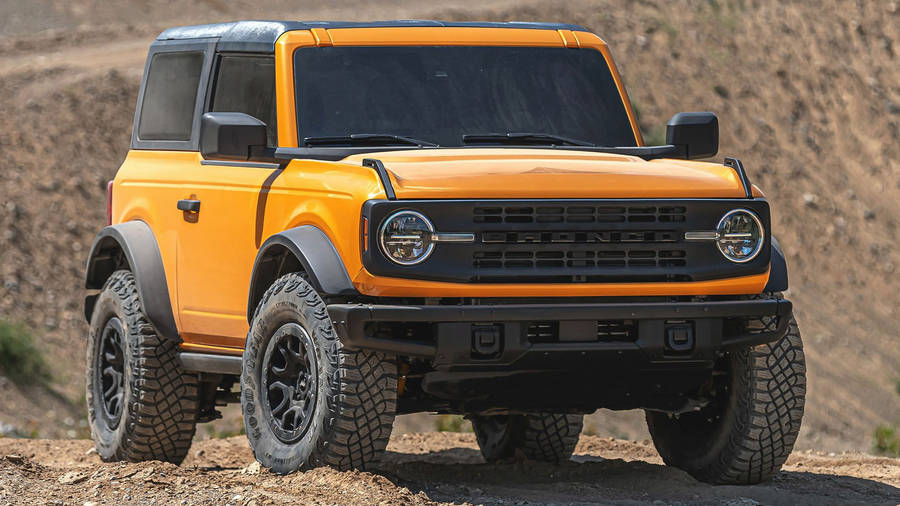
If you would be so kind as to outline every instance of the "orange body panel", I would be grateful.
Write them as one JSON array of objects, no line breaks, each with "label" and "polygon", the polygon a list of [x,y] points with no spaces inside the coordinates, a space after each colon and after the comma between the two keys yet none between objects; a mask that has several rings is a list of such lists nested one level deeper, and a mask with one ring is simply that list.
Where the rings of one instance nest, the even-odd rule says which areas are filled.
[{"label": "orange body panel", "polygon": [[[375,276],[364,270],[360,252],[360,218],[362,205],[366,200],[386,198],[375,173],[351,157],[341,162],[325,162],[305,160],[294,160],[275,182],[269,193],[264,230],[265,237],[293,227],[309,224],[317,226],[331,238],[357,290],[366,295],[404,297],[488,297],[685,295],[745,294],[761,292],[768,279],[768,273],[738,278],[701,282],[670,283],[564,284],[468,284],[423,281]],[[469,197],[473,191],[479,199],[478,187],[489,187],[491,175],[474,177],[463,186],[455,186],[455,192],[440,195],[447,198]],[[411,165],[418,155],[428,159],[455,150],[418,150],[367,155],[389,160],[391,156],[412,158]],[[501,186],[483,192],[484,197],[497,197],[499,191],[508,196],[518,176],[505,176]],[[614,186],[605,188],[594,181],[589,183],[594,198],[611,198],[621,190]],[[551,187],[534,186],[526,188],[521,197],[547,196],[555,191],[549,181],[544,182]],[[440,180],[446,185],[454,185],[467,179],[442,167]],[[459,163],[460,168],[470,167],[472,163],[466,163],[469,151],[458,154],[462,159],[447,154],[448,159]],[[433,198],[435,194],[417,193],[401,193],[399,186],[395,189],[402,198]],[[709,196],[739,198],[744,194],[734,186],[730,191]],[[504,151],[515,160],[517,152],[522,159],[529,158],[528,150],[498,150],[485,151]],[[713,164],[700,164],[719,167],[724,171],[720,178],[734,177],[731,169]],[[640,197],[661,198],[660,193],[644,192]],[[399,185],[404,179],[392,174],[392,180]],[[596,160],[597,153],[580,153]],[[684,185],[685,196],[688,191],[695,182]],[[421,173],[429,173],[432,167],[423,167]],[[385,161],[388,168],[397,166],[391,161]]]},{"label": "orange body panel", "polygon": [[[150,224],[159,244],[176,322],[187,350],[240,354],[247,331],[246,306],[252,267],[260,244],[273,234],[302,225],[316,225],[332,240],[355,287],[364,295],[402,297],[493,297],[691,295],[744,294],[761,293],[769,274],[702,282],[582,284],[466,284],[377,277],[364,270],[360,249],[360,211],[366,200],[386,198],[376,172],[361,165],[362,158],[377,157],[384,162],[398,197],[409,199],[461,198],[743,198],[743,187],[732,169],[719,164],[677,160],[645,161],[636,157],[569,150],[482,148],[397,151],[354,156],[341,161],[293,160],[270,183],[265,199],[260,199],[264,183],[275,169],[202,164],[198,152],[131,150],[114,181],[113,223],[139,219]],[[276,43],[276,102],[278,143],[284,147],[298,147],[293,86],[293,51],[300,47],[370,45],[507,45],[588,48],[603,52],[627,110],[638,145],[642,143],[634,113],[606,44],[594,34],[583,32],[499,28],[411,27],[338,29],[286,32]],[[202,201],[198,220],[190,223],[176,207],[176,200],[189,198]],[[763,196],[754,186],[754,195]]]},{"label": "orange body panel", "polygon": [[385,296],[425,297],[546,297],[615,296],[652,296],[752,294],[761,293],[768,279],[768,272],[761,274],[736,278],[698,282],[638,283],[573,284],[479,284],[449,283],[380,277],[374,276],[363,270],[354,278],[354,284],[360,292],[370,295]]},{"label": "orange body panel", "polygon": [[679,160],[655,160],[649,163],[637,157],[581,151],[501,148],[481,148],[477,149],[428,149],[374,153],[347,158],[359,164],[365,158],[379,158],[385,165],[398,198],[411,199],[464,198],[744,198],[744,189],[735,171],[720,164]]},{"label": "orange body panel", "polygon": [[200,160],[200,153],[192,152],[156,151],[141,151],[131,150],[116,175],[113,191],[112,224],[135,220],[145,221],[154,232],[160,251],[166,274],[168,289],[176,323],[181,331],[180,313],[178,310],[176,245],[181,216],[174,206],[173,199],[186,198],[180,184],[181,176]]},{"label": "orange body panel", "polygon": [[[201,156],[195,152],[133,150],[128,155],[114,182],[113,223],[137,219],[147,222],[155,233],[166,272],[168,287],[176,322],[185,342],[242,346],[247,330],[246,303],[253,260],[256,254],[254,221],[261,186],[272,170],[241,167],[201,165]],[[201,211],[196,222],[188,222],[176,207],[178,199],[200,199]],[[207,336],[216,336],[211,343]]]}]

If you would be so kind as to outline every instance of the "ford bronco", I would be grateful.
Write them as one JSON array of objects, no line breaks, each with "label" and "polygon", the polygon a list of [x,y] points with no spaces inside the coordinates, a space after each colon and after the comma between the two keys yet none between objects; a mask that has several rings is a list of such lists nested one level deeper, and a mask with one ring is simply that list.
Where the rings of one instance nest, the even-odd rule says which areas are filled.
[{"label": "ford bronco", "polygon": [[260,464],[280,474],[325,465],[343,469],[368,467],[385,451],[395,414],[429,412],[465,415],[471,422],[486,461],[522,458],[556,462],[571,457],[585,415],[599,408],[644,410],[652,439],[665,462],[709,483],[756,483],[777,473],[798,437],[805,397],[805,363],[791,303],[780,295],[788,286],[785,258],[773,235],[769,204],[737,158],[700,162],[718,152],[718,119],[711,113],[678,113],[668,122],[665,145],[646,146],[607,44],[584,28],[566,24],[401,22],[243,22],[166,29],[150,46],[136,109],[130,150],[107,191],[108,225],[97,235],[87,262],[85,315],[89,322],[86,399],[92,436],[102,459],[183,461],[198,424],[218,418],[217,406],[240,401],[249,442]]}]

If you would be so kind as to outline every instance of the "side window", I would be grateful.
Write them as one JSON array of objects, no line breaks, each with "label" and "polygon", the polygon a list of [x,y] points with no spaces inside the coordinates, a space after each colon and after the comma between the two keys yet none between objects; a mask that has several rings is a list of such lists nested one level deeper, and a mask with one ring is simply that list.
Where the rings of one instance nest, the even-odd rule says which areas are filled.
[{"label": "side window", "polygon": [[195,106],[203,63],[204,56],[203,52],[169,52],[153,54],[149,67],[138,128],[138,139],[146,140],[189,141],[191,137]]},{"label": "side window", "polygon": [[255,117],[266,123],[269,147],[276,145],[275,105],[275,71],[274,58],[265,56],[237,56],[227,55],[220,58],[217,77],[210,112],[241,112]]}]

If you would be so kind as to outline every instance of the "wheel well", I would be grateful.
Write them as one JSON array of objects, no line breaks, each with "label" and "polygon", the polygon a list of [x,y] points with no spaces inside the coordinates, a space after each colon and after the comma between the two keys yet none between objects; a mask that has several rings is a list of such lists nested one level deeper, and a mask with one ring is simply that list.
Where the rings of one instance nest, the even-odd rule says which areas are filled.
[{"label": "wheel well", "polygon": [[297,272],[303,273],[312,287],[322,296],[354,296],[358,294],[350,279],[340,255],[329,237],[317,227],[310,225],[303,225],[283,231],[268,238],[258,253],[253,269],[248,296],[247,315],[248,323],[252,320],[256,307],[266,291],[276,279],[288,273]]},{"label": "wheel well", "polygon": [[[85,288],[92,290],[100,290],[113,273],[119,270],[133,270],[121,245],[112,237],[108,236],[101,239],[88,261],[85,282]],[[93,309],[98,295],[93,293],[85,297],[84,313],[86,319],[89,323],[93,313]]]},{"label": "wheel well", "polygon": [[101,289],[112,273],[118,270],[132,270],[123,248],[115,238],[108,236],[102,238],[95,249],[88,262],[86,278],[86,288],[91,289]]},{"label": "wheel well", "polygon": [[265,250],[258,260],[254,272],[250,289],[250,299],[248,305],[248,314],[252,315],[266,290],[280,277],[288,273],[301,272],[306,272],[299,258],[287,247],[281,244],[273,244]]}]

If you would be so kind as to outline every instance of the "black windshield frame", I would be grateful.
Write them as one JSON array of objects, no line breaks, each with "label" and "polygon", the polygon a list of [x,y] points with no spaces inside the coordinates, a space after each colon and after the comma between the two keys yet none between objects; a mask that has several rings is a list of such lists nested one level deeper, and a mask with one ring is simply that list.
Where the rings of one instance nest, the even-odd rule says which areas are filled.
[{"label": "black windshield frame", "polygon": [[437,143],[444,147],[463,147],[462,135],[530,132],[568,137],[600,146],[638,146],[626,107],[607,61],[601,52],[594,49],[528,46],[344,46],[340,47],[304,47],[294,51],[294,73],[297,132],[301,147],[305,137],[343,136],[361,132],[409,136]]}]

